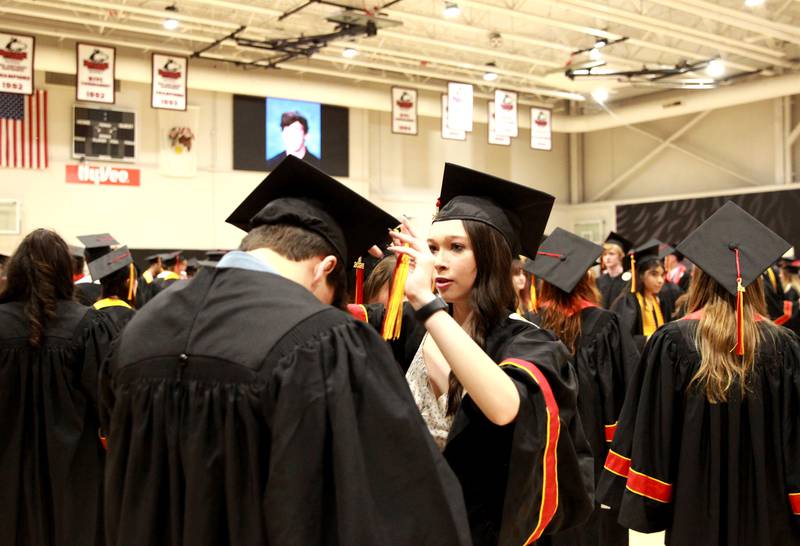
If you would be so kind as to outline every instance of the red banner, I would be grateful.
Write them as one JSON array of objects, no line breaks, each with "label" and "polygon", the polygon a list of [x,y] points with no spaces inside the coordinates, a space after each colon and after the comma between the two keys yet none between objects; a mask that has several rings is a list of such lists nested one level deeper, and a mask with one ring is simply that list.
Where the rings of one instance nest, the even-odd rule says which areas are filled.
[{"label": "red banner", "polygon": [[84,164],[79,165],[66,165],[66,182],[71,183],[97,185],[124,186],[140,186],[140,173],[139,169],[120,168],[109,166],[95,166]]}]

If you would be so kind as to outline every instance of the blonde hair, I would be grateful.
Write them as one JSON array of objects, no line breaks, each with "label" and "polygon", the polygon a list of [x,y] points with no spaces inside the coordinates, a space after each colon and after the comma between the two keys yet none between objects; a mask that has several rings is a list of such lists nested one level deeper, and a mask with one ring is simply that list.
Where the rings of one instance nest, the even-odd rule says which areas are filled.
[{"label": "blonde hair", "polygon": [[[760,278],[748,286],[744,294],[744,355],[738,357],[733,350],[736,344],[736,299],[711,277],[695,266],[688,296],[688,314],[703,309],[695,335],[695,344],[701,356],[700,365],[689,386],[699,389],[711,403],[727,402],[732,386],[738,385],[739,393],[744,399],[749,388],[756,356],[760,345],[768,339],[775,340],[779,330],[768,318],[763,318],[766,313],[763,286]],[[760,328],[756,321],[763,322],[764,327]]]},{"label": "blonde hair", "polygon": [[609,252],[613,251],[619,255],[620,259],[623,259],[625,255],[624,249],[617,244],[613,243],[607,243],[602,244],[604,252]]}]

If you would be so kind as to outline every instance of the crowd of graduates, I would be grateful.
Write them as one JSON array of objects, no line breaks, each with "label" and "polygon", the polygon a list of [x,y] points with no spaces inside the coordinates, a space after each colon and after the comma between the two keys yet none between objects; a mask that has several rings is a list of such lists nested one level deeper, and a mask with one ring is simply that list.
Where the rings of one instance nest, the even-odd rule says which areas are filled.
[{"label": "crowd of graduates", "polygon": [[0,301],[0,544],[85,546],[206,545],[628,545],[628,530],[665,531],[667,545],[800,545],[800,262],[788,256],[790,244],[729,201],[680,243],[666,244],[654,239],[638,244],[613,231],[602,246],[561,228],[543,236],[555,198],[543,191],[446,163],[434,221],[429,227],[397,219],[307,163],[290,155],[232,212],[227,221],[246,232],[237,250],[209,250],[205,260],[184,260],[179,251],[146,256],[146,267],[137,268],[130,250],[107,233],[78,237],[84,248],[69,247],[55,231],[36,228],[1,265]]}]

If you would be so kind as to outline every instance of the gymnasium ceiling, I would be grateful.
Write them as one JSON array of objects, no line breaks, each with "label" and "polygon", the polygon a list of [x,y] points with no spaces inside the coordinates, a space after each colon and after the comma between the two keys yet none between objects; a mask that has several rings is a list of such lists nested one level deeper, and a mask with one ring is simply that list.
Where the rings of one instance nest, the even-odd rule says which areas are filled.
[{"label": "gymnasium ceiling", "polygon": [[[445,91],[448,80],[474,83],[483,94],[497,87],[518,91],[522,100],[564,105],[566,101],[590,106],[592,92],[600,88],[610,90],[610,101],[655,93],[690,82],[703,86],[711,82],[702,64],[716,58],[723,60],[725,72],[713,86],[725,86],[756,78],[767,78],[800,70],[800,0],[768,0],[760,6],[747,7],[744,0],[455,0],[461,12],[457,17],[445,17],[443,0],[373,0],[369,2],[341,0],[333,3],[367,11],[401,24],[380,29],[375,36],[336,39],[309,58],[298,58],[279,64],[280,69],[326,78],[336,78],[367,85],[409,85],[424,89]],[[280,18],[288,11],[306,4],[306,0],[244,1],[216,0],[1,0],[0,5],[0,28],[36,34],[50,41],[89,39],[125,50],[160,51],[188,55],[206,48],[244,26],[239,37],[260,40],[329,33],[336,28],[327,18],[341,13],[343,8],[313,1],[296,13]],[[633,83],[612,78],[568,79],[564,70],[599,61],[606,63],[594,71],[633,71],[699,64],[700,68],[656,83]],[[273,54],[225,40],[202,54],[206,59],[266,63]],[[174,4],[179,27],[170,31],[164,29],[163,22]],[[598,40],[626,40],[590,51]],[[487,70],[499,75],[495,82],[483,81]],[[342,55],[347,47],[358,51],[352,59]]]}]

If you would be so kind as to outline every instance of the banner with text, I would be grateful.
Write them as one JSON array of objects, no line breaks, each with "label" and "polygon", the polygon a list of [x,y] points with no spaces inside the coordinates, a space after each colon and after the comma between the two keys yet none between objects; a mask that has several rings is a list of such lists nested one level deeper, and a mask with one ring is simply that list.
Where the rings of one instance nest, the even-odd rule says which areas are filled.
[{"label": "banner with text", "polygon": [[174,110],[186,110],[187,102],[188,58],[152,53],[151,68],[152,77],[151,104],[152,108]]},{"label": "banner with text", "polygon": [[496,117],[495,120],[495,134],[499,137],[518,137],[518,115],[517,102],[518,98],[517,93],[509,91],[499,90],[495,90],[494,108]]},{"label": "banner with text", "polygon": [[0,32],[0,92],[7,93],[33,95],[33,81],[35,38],[31,36]]},{"label": "banner with text", "polygon": [[113,104],[115,100],[115,47],[89,44],[77,43],[77,87],[76,96],[77,100]]},{"label": "banner with text", "polygon": [[448,84],[448,129],[455,131],[464,131],[469,132],[473,130],[473,86],[469,84],[450,82]]},{"label": "banner with text", "polygon": [[448,119],[449,117],[449,103],[447,94],[441,94],[441,135],[443,139],[454,140],[459,140],[463,141],[466,140],[466,131],[462,130],[454,130],[449,127]]},{"label": "banner with text", "polygon": [[496,118],[497,120],[495,101],[487,101],[488,113],[488,144],[508,146],[511,144],[511,136],[498,136],[496,130],[497,125]]},{"label": "banner with text", "polygon": [[392,87],[392,132],[397,134],[418,135],[418,115],[417,111],[418,97],[418,93],[415,89],[396,87]]},{"label": "banner with text", "polygon": [[534,108],[531,108],[531,148],[537,150],[552,151],[552,110],[545,108]]},{"label": "banner with text", "polygon": [[140,169],[120,168],[109,166],[94,166],[84,163],[76,165],[72,164],[66,165],[66,183],[94,185],[125,186],[140,186]]}]

